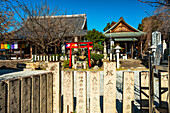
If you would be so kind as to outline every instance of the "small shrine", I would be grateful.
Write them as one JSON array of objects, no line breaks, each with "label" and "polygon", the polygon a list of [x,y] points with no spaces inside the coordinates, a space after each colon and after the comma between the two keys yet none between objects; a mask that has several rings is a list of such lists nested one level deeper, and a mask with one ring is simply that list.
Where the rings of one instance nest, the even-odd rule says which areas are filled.
[{"label": "small shrine", "polygon": [[[72,49],[87,49],[88,57],[87,56],[88,60],[88,64],[89,68],[91,68],[90,55],[90,51],[93,47],[93,42],[68,42],[70,43],[65,43],[67,49],[69,49],[70,57],[69,63],[69,67],[70,69],[72,68],[72,62],[74,66],[75,70],[76,69],[79,68],[80,70],[83,66],[85,70],[86,68],[86,59],[85,61],[86,57],[85,54],[85,50],[83,51],[81,51],[81,53],[79,57],[77,57],[76,64],[74,65],[75,59],[74,55],[73,57],[72,56]],[[73,59],[73,63],[72,61],[72,58],[74,58]]]}]

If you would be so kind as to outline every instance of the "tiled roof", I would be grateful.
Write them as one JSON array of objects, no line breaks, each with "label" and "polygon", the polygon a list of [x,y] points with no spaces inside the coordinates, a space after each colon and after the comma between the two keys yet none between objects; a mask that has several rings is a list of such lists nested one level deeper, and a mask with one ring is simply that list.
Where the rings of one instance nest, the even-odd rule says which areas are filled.
[{"label": "tiled roof", "polygon": [[26,22],[20,29],[16,31],[15,36],[21,38],[25,38],[25,36],[34,35],[35,35],[34,31],[38,31],[38,33],[45,33],[45,31],[50,30],[47,32],[51,31],[50,34],[56,37],[61,37],[61,36],[65,37],[82,36],[86,35],[87,33],[87,19],[85,14],[80,14],[78,15],[72,15],[54,16],[45,16],[34,18],[28,18]]}]

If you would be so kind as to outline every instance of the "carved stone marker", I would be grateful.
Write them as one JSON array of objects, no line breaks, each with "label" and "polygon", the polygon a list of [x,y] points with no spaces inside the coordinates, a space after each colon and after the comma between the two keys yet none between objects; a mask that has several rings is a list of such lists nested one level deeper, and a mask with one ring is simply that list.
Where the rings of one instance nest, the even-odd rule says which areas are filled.
[{"label": "carved stone marker", "polygon": [[39,97],[40,91],[40,77],[38,76],[32,76],[32,113],[36,113],[40,112],[39,108],[40,110],[40,95]]},{"label": "carved stone marker", "polygon": [[7,112],[6,109],[6,103],[7,105],[6,101],[6,97],[7,89],[6,91],[7,86],[5,82],[0,82],[0,113],[6,113]]},{"label": "carved stone marker", "polygon": [[99,85],[100,81],[100,72],[90,72],[90,113],[100,113],[100,83]]},{"label": "carved stone marker", "polygon": [[141,113],[144,113],[148,111],[149,107],[149,72],[145,71],[147,72],[140,72],[140,76],[139,74],[140,78],[140,90],[141,88],[140,94],[141,102],[140,100]]},{"label": "carved stone marker", "polygon": [[40,113],[45,113],[47,110],[47,91],[46,88],[47,90],[47,85],[46,80],[47,82],[47,77],[44,73],[43,75],[40,75]]},{"label": "carved stone marker", "polygon": [[86,113],[87,111],[87,73],[85,72],[80,71],[76,73],[77,88],[77,96],[76,103],[77,101],[76,105],[77,113]]},{"label": "carved stone marker", "polygon": [[104,107],[104,113],[117,113],[116,106],[116,63],[114,62],[104,62],[104,104],[103,109]]},{"label": "carved stone marker", "polygon": [[67,113],[67,106],[69,106],[69,113],[72,112],[73,112],[74,108],[73,110],[74,103],[74,99],[73,101],[74,97],[74,78],[73,71],[64,71],[63,74],[63,99],[64,105],[63,103],[64,109],[63,108],[64,112],[62,113]]},{"label": "carved stone marker", "polygon": [[27,78],[22,78],[21,81],[21,112],[24,113],[30,113],[31,111],[31,84],[32,86],[31,78],[29,77]]},{"label": "carved stone marker", "polygon": [[61,63],[59,62],[48,62],[48,66],[47,70],[52,72],[53,74],[53,112],[56,113],[61,113]]},{"label": "carved stone marker", "polygon": [[133,113],[133,108],[134,94],[134,72],[124,72],[123,79],[123,113]]},{"label": "carved stone marker", "polygon": [[53,113],[53,77],[52,73],[48,73],[50,74],[47,74],[47,113]]},{"label": "carved stone marker", "polygon": [[8,113],[19,113],[20,111],[20,92],[21,94],[20,89],[20,80],[16,80],[18,79],[9,81],[9,88],[8,86],[9,90],[8,88],[9,93],[8,91],[9,95],[7,96],[9,96],[8,111]]}]

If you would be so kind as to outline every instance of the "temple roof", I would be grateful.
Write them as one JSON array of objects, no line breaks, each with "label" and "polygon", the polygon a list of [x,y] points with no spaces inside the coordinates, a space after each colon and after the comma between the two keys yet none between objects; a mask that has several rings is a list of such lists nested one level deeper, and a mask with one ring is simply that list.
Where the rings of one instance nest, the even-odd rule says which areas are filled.
[{"label": "temple roof", "polygon": [[[34,35],[34,31],[38,31],[38,33],[43,33],[41,32],[45,30],[44,29],[52,31],[49,33],[57,37],[63,36],[64,37],[82,36],[83,36],[87,34],[87,21],[86,14],[80,14],[78,15],[72,15],[54,16],[48,16],[36,17],[36,21],[38,21],[38,25],[37,22],[32,21],[33,18],[27,18],[27,20],[23,26],[15,32],[15,36],[19,38],[23,38],[26,36],[24,36],[25,34],[30,35]],[[43,27],[43,28],[40,26],[41,24]],[[30,31],[31,29],[31,33]]]},{"label": "temple roof", "polygon": [[125,21],[123,18],[124,17],[121,17],[118,22],[106,31],[103,33],[106,37],[114,38],[119,37],[139,37],[145,34],[144,33],[144,32],[141,31],[131,26],[127,23]]}]

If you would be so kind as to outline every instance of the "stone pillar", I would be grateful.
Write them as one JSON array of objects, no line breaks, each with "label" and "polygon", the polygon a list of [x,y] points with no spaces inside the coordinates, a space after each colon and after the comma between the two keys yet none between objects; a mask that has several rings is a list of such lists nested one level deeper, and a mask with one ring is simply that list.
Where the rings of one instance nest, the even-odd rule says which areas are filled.
[{"label": "stone pillar", "polygon": [[133,108],[134,98],[134,72],[124,72],[123,79],[123,113],[132,113],[134,112]]},{"label": "stone pillar", "polygon": [[104,59],[107,59],[107,52],[106,45],[106,41],[104,41]]},{"label": "stone pillar", "polygon": [[[74,76],[73,71],[64,71],[63,74],[63,108],[64,112],[62,113],[68,113],[67,111],[72,112],[73,112],[74,108],[74,99],[73,101],[74,97]],[[68,106],[69,106],[69,110],[68,110]]]},{"label": "stone pillar", "polygon": [[140,81],[140,97],[141,101],[140,99],[140,105],[141,113],[146,113],[144,112],[148,111],[149,103],[149,97],[148,99],[149,93],[149,72],[146,71],[145,73],[144,71],[139,73],[141,74],[139,75],[141,83]]},{"label": "stone pillar", "polygon": [[100,113],[100,83],[99,85],[100,79],[100,72],[90,72],[90,113]]},{"label": "stone pillar", "polygon": [[37,61],[41,60],[40,59],[39,56],[40,58],[39,54],[37,57]]},{"label": "stone pillar", "polygon": [[20,96],[21,91],[20,93],[20,88],[21,84],[20,86],[20,80],[14,79],[16,80],[13,80],[9,81],[8,86],[8,100],[9,98],[8,103],[8,110],[7,108],[8,112],[9,113],[19,113],[20,111],[20,102],[21,94]]},{"label": "stone pillar", "polygon": [[162,60],[164,60],[165,56],[165,49],[167,49],[167,45],[164,39],[163,42],[163,49],[162,56]]},{"label": "stone pillar", "polygon": [[114,42],[112,38],[110,38],[110,51],[111,53],[114,45]]},{"label": "stone pillar", "polygon": [[110,53],[110,60],[111,62],[113,58],[112,57],[112,53]]},{"label": "stone pillar", "polygon": [[64,44],[60,45],[62,46],[61,51],[62,49],[62,53],[65,53],[65,45]]},{"label": "stone pillar", "polygon": [[31,89],[32,85],[31,87],[32,83],[31,78],[30,77],[26,78],[28,77],[24,78],[22,78],[21,81],[21,111],[22,113],[31,112]]},{"label": "stone pillar", "polygon": [[76,112],[79,113],[86,113],[87,111],[87,72],[84,72],[80,71],[76,73],[76,77],[77,85],[76,84],[77,88],[77,96],[76,103],[77,101],[76,106]]},{"label": "stone pillar", "polygon": [[[166,72],[161,72],[161,89],[164,90],[168,89],[168,73]],[[163,107],[167,108],[168,99],[169,97],[168,96],[168,92],[167,91],[163,93],[162,93],[160,97],[161,97],[161,107]]]},{"label": "stone pillar", "polygon": [[59,62],[50,62],[49,61],[47,70],[52,72],[53,74],[53,113],[61,113],[61,63]]},{"label": "stone pillar", "polygon": [[75,55],[72,55],[72,62],[74,69],[75,67]]},{"label": "stone pillar", "polygon": [[7,103],[6,100],[7,96],[6,98],[7,92],[7,84],[6,83],[1,81],[0,84],[0,113],[7,113],[7,108],[6,110],[7,105],[6,107]]},{"label": "stone pillar", "polygon": [[103,100],[104,104],[103,102],[104,113],[117,113],[116,106],[116,63],[114,62],[104,62],[104,98]]}]

